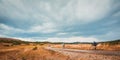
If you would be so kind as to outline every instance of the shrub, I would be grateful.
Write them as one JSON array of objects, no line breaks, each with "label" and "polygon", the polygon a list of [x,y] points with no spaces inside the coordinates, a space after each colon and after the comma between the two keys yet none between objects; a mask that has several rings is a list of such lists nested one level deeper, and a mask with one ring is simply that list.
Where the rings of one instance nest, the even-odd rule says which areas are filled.
[{"label": "shrub", "polygon": [[26,58],[24,57],[22,57],[22,60],[26,60]]},{"label": "shrub", "polygon": [[18,42],[13,42],[13,45],[20,45],[22,43]]},{"label": "shrub", "polygon": [[39,48],[35,47],[31,50],[37,50]]}]

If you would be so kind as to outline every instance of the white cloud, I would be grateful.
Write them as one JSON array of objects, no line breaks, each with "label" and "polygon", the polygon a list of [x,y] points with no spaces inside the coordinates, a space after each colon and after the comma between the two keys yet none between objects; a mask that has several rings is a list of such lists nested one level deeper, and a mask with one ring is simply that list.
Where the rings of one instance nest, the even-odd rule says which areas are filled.
[{"label": "white cloud", "polygon": [[9,37],[6,35],[0,34],[0,37]]},{"label": "white cloud", "polygon": [[57,31],[59,29],[56,29],[56,26],[51,23],[44,23],[44,24],[36,26],[32,26],[28,31],[31,32],[35,32],[48,33],[52,33]]},{"label": "white cloud", "polygon": [[39,39],[42,37],[33,38],[35,37],[28,38],[24,38],[12,37],[15,38],[20,39],[26,41],[40,41],[44,42],[42,41],[55,42],[93,42],[94,41],[99,42],[100,40],[96,38],[92,37],[75,37],[61,38],[54,37],[43,39]]},{"label": "white cloud", "polygon": [[[101,38],[105,40],[111,40],[120,39],[120,35],[119,31],[109,31],[109,32],[105,34],[98,37],[99,38]],[[119,28],[119,30],[120,30],[120,29]]]},{"label": "white cloud", "polygon": [[4,15],[8,17],[9,19],[14,21],[15,22],[19,22],[18,25],[21,25],[23,27],[22,25],[27,25],[27,23],[31,24],[32,25],[27,27],[30,28],[26,31],[31,32],[40,32],[47,33],[54,32],[60,29],[60,28],[67,27],[75,25],[85,24],[91,22],[102,19],[104,17],[111,11],[111,4],[110,6],[111,2],[110,0],[104,0],[104,2],[100,0],[90,0],[92,1],[86,0],[68,0],[64,1],[66,0],[49,1],[38,0],[36,1],[31,1],[27,2],[29,1],[19,0],[14,0],[10,1],[4,1],[2,2],[0,7],[1,11],[0,12],[4,14],[1,15],[5,16]]},{"label": "white cloud", "polygon": [[24,30],[17,28],[12,27],[4,24],[0,24],[0,32],[6,34],[12,34],[14,31],[14,33],[17,32],[26,32]]},{"label": "white cloud", "polygon": [[119,20],[111,20],[113,21],[109,21],[102,25],[107,26],[108,26],[116,24],[118,21]]},{"label": "white cloud", "polygon": [[116,13],[112,16],[115,17],[120,17],[120,11]]},{"label": "white cloud", "polygon": [[[15,33],[19,32],[20,34],[20,32],[25,33],[31,33],[35,32],[44,33],[51,33],[59,31],[55,28],[57,27],[50,23],[44,23],[43,25],[33,26],[29,29],[25,29],[27,30],[23,29],[15,28],[14,27],[3,24],[0,24],[0,32],[5,34],[12,34],[14,32]],[[4,31],[5,32],[3,32],[3,31]]]},{"label": "white cloud", "polygon": [[98,42],[100,40],[92,37],[69,37],[67,38],[50,38],[43,40],[37,40],[40,41],[44,41],[57,42],[91,42],[95,41]]},{"label": "white cloud", "polygon": [[60,35],[65,35],[69,33],[60,32],[62,33],[58,33],[57,35],[59,36]]},{"label": "white cloud", "polygon": [[[50,15],[53,15],[56,20],[59,20],[59,22],[63,21],[68,24],[71,23],[75,23],[76,24],[78,22],[82,22],[78,24],[81,24],[91,22],[102,19],[103,18],[111,11],[111,1],[109,0],[105,0],[104,2],[100,0],[91,0],[93,1],[85,0],[74,0],[76,1],[72,0],[68,2],[67,2],[65,6],[63,7],[57,8],[60,10],[57,12],[52,12],[55,13]],[[65,21],[64,19],[65,17]]]},{"label": "white cloud", "polygon": [[[3,14],[5,13],[9,17],[13,19],[19,18],[20,19],[23,21],[26,20],[35,19],[37,23],[39,21],[44,21],[47,17],[47,21],[55,22],[59,23],[63,23],[64,20],[64,23],[67,23],[62,25],[68,25],[66,24],[72,23],[76,24],[76,22],[81,22],[81,24],[95,21],[96,20],[98,20],[104,17],[108,14],[109,11],[110,13],[111,5],[110,7],[111,1],[112,0],[103,0],[105,1],[97,0],[90,0],[92,1],[86,0],[67,0],[67,2],[63,0],[59,0],[54,2],[55,1],[50,2],[40,1],[30,1],[30,2],[22,0],[14,0],[10,1],[4,1],[3,4],[0,9],[1,9],[2,12],[3,10]],[[45,19],[40,19],[43,18],[39,16],[45,16]],[[34,17],[35,16],[37,17]]]},{"label": "white cloud", "polygon": [[[103,19],[101,18],[105,18],[108,14],[111,14],[111,11],[115,9],[113,9],[115,5],[113,5],[112,4],[113,0],[103,0],[105,1],[99,0],[55,0],[57,1],[51,0],[53,1],[45,0],[33,0],[29,1],[25,0],[12,0],[8,1],[4,0],[0,0],[3,2],[0,2],[0,17],[5,17],[9,20],[6,20],[11,23],[11,22],[16,23],[16,25],[18,25],[22,27],[22,28],[20,28],[17,26],[18,28],[13,28],[15,27],[9,26],[4,24],[0,24],[0,32],[7,35],[7,34],[18,33],[16,32],[22,33],[20,32],[29,33],[51,33],[58,32],[57,36],[60,36],[65,35],[63,36],[70,35],[79,33],[81,32],[69,32],[71,33],[64,32],[65,29],[69,30],[70,29],[74,29],[73,25],[74,26],[79,28],[80,27],[85,27],[81,25],[84,24],[89,24],[89,23],[97,21]],[[76,41],[91,41],[95,40],[95,41],[99,40],[97,38],[89,37],[72,37],[68,38],[49,38],[45,40],[52,41],[71,41],[69,42]],[[106,25],[114,24],[118,21],[113,21],[110,23],[106,23]],[[120,13],[118,13],[113,16],[116,16],[114,17],[119,16]],[[109,34],[106,34],[106,36],[110,37]],[[27,28],[23,26],[27,25],[28,25]],[[116,5],[118,7],[119,4]],[[32,40],[31,38],[28,40]],[[112,32],[111,34],[113,34]],[[0,36],[2,36],[1,34]],[[68,28],[69,27],[71,28]]]},{"label": "white cloud", "polygon": [[100,19],[104,17],[105,15],[106,17],[106,15],[110,10],[110,0],[103,0],[105,1],[99,0],[90,0],[92,1],[86,0],[78,0],[76,5],[75,14],[78,18],[84,20],[89,20],[87,21],[91,20],[89,21],[94,20],[101,18]]}]

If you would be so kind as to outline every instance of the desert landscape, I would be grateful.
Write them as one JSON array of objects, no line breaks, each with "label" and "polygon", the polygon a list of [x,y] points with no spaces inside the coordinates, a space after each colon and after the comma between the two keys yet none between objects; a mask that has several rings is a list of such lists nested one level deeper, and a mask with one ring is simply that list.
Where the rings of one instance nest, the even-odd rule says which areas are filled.
[{"label": "desert landscape", "polygon": [[114,41],[114,45],[113,42],[108,44],[108,42],[104,43],[103,42],[98,44],[96,50],[93,50],[92,46],[89,42],[89,44],[82,43],[74,44],[73,43],[71,44],[66,43],[64,48],[62,47],[62,43],[58,43],[38,42],[30,42],[22,41],[17,39],[7,38],[0,38],[0,60],[120,60],[120,40],[116,40],[117,42]]},{"label": "desert landscape", "polygon": [[120,60],[120,0],[0,0],[0,60]]}]

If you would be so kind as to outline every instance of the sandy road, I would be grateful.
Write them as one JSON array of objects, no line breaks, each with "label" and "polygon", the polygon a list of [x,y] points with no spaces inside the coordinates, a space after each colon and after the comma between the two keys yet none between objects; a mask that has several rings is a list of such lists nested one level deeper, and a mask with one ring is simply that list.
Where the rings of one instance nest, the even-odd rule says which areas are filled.
[{"label": "sandy road", "polygon": [[68,60],[120,60],[120,51],[102,51],[98,50],[100,51],[96,50],[82,50],[70,49],[56,48],[47,47],[46,49],[52,50],[63,54],[69,57]]},{"label": "sandy road", "polygon": [[120,51],[108,51],[96,50],[82,50],[70,49],[57,48],[54,48],[48,47],[46,48],[51,50],[58,51],[64,51],[77,53],[87,53],[96,54],[107,55],[111,55],[120,56]]}]

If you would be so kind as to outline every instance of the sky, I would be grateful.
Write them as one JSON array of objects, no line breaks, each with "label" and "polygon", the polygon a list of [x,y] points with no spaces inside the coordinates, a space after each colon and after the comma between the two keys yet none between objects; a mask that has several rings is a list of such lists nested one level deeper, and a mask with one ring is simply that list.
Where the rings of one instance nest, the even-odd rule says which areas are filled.
[{"label": "sky", "polygon": [[16,38],[21,39],[27,41],[40,41],[59,42],[85,42],[102,41],[106,41],[120,39],[120,0],[0,0],[0,37]]}]

